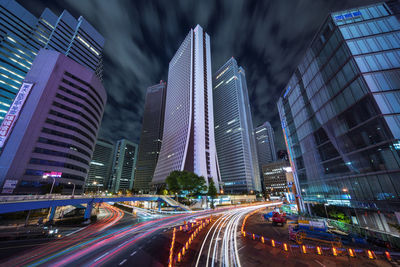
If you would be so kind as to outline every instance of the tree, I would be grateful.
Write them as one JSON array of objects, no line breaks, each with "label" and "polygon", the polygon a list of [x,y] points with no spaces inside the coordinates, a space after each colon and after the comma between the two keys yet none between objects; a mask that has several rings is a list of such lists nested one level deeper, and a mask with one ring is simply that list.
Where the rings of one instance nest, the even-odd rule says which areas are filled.
[{"label": "tree", "polygon": [[179,171],[174,171],[170,173],[166,180],[167,187],[170,192],[176,194],[180,193],[181,189],[182,189],[180,184],[179,181],[179,177],[181,176],[181,172]]},{"label": "tree", "polygon": [[215,184],[212,179],[209,183],[208,192],[207,191],[207,196],[210,196],[211,200],[211,208],[214,209],[214,203],[213,201],[217,195],[217,190],[215,186]]},{"label": "tree", "polygon": [[178,194],[182,193],[183,191],[187,191],[187,195],[197,195],[206,190],[207,190],[204,177],[200,177],[194,173],[186,171],[172,171],[166,180],[168,190],[173,193]]}]

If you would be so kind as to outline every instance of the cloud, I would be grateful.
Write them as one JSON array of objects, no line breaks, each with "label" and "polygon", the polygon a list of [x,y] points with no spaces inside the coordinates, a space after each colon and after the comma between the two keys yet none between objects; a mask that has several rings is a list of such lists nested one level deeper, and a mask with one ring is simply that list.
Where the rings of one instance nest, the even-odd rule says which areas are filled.
[{"label": "cloud", "polygon": [[130,1],[84,0],[42,1],[20,0],[19,2],[38,17],[44,8],[48,7],[59,15],[65,8],[76,17],[82,15],[107,39],[104,51],[104,85],[108,93],[108,102],[103,119],[100,136],[113,141],[123,137],[139,143],[146,88],[167,78],[169,62],[190,29],[199,23],[211,36],[213,72],[233,56],[245,70],[255,126],[269,120],[276,131],[278,147],[284,147],[276,103],[281,92],[304,54],[314,35],[327,16],[329,12],[366,4],[373,1],[357,0],[350,2],[343,0],[328,0],[324,1],[304,0],[260,1],[239,0],[203,1],[154,1],[144,0]]}]

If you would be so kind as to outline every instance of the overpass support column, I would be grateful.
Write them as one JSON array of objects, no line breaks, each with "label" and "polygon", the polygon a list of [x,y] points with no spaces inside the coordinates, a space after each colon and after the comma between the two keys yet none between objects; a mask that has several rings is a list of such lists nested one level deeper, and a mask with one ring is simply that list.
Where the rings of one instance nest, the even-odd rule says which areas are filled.
[{"label": "overpass support column", "polygon": [[85,220],[90,219],[93,206],[92,202],[89,202],[87,205],[86,210],[85,208],[84,218]]},{"label": "overpass support column", "polygon": [[49,222],[50,220],[50,222],[54,220],[55,213],[57,208],[56,206],[52,206],[50,209]]}]

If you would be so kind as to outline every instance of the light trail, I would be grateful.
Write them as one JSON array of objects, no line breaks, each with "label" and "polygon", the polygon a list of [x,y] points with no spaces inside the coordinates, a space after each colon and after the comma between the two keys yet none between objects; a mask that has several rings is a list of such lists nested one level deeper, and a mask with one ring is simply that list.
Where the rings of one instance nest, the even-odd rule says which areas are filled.
[{"label": "light trail", "polygon": [[40,245],[40,248],[35,249],[25,254],[20,257],[12,259],[6,263],[10,266],[21,266],[26,265],[37,260],[41,258],[46,257],[51,254],[62,249],[69,247],[87,238],[92,235],[97,233],[109,227],[120,220],[123,216],[123,212],[116,208],[108,204],[103,203],[103,208],[106,213],[105,217],[91,225],[86,227],[80,231],[78,231],[72,235],[65,236],[64,238],[57,240],[53,242]]},{"label": "light trail", "polygon": [[[209,266],[214,267],[219,261],[219,266],[229,267],[230,266],[241,267],[240,258],[239,258],[237,237],[241,220],[244,215],[260,208],[279,205],[281,203],[270,203],[261,205],[238,208],[232,210],[228,210],[223,213],[220,218],[217,219],[207,233],[203,241],[198,254],[195,267],[204,266],[200,261],[201,257],[206,255],[205,266]],[[208,250],[204,251],[207,243],[208,243]],[[203,251],[207,253],[203,255]],[[221,238],[223,242],[220,242]]]}]

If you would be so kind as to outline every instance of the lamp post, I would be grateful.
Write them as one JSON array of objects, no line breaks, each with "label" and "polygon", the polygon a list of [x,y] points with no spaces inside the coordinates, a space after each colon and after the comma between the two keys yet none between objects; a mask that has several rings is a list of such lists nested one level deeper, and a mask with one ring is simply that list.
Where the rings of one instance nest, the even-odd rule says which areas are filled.
[{"label": "lamp post", "polygon": [[72,198],[74,198],[75,187],[75,183],[68,182],[68,184],[73,184]]},{"label": "lamp post", "polygon": [[[51,195],[54,187],[55,181],[55,177],[50,176],[52,178],[53,178],[53,182],[51,188],[50,193]],[[48,175],[43,175],[43,179],[47,179],[49,176]]]},{"label": "lamp post", "polygon": [[324,203],[324,207],[327,219],[329,219],[329,216],[328,215],[326,206],[330,204]]},{"label": "lamp post", "polygon": [[94,185],[96,186],[96,194],[98,194],[98,191],[99,189],[97,185],[97,181],[94,181],[93,184]]}]

